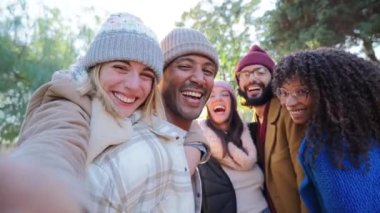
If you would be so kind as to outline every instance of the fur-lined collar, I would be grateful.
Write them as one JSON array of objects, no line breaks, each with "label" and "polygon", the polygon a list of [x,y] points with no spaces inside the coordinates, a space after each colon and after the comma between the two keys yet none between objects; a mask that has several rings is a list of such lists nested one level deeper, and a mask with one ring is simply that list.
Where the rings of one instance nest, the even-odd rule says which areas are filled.
[{"label": "fur-lined collar", "polygon": [[87,154],[87,163],[91,163],[94,159],[108,147],[112,145],[116,145],[121,143],[126,140],[131,136],[132,132],[132,122],[129,118],[119,122],[107,112],[101,102],[95,97],[92,102],[92,109],[90,129],[90,139]]},{"label": "fur-lined collar", "polygon": [[123,120],[117,120],[106,111],[102,103],[95,97],[92,102],[92,106],[90,130],[90,138],[87,153],[87,164],[91,163],[96,157],[104,151],[107,147],[120,144],[128,140],[133,133],[133,125],[140,121],[146,124],[146,127],[155,134],[159,136],[164,141],[176,141],[175,138],[179,136],[183,139],[187,133],[187,132],[172,124],[167,121],[152,115],[147,118],[142,118],[141,112],[138,110],[134,112],[131,116]]},{"label": "fur-lined collar", "polygon": [[243,147],[244,147],[245,151],[239,148],[230,141],[227,146],[231,155],[231,157],[227,155],[223,158],[223,151],[221,141],[219,137],[215,133],[215,132],[208,127],[205,120],[199,122],[202,129],[204,135],[207,139],[209,143],[211,151],[211,155],[216,159],[222,164],[233,169],[238,170],[250,170],[256,164],[257,160],[257,152],[254,144],[249,132],[248,126],[244,124],[243,130],[241,138]]}]

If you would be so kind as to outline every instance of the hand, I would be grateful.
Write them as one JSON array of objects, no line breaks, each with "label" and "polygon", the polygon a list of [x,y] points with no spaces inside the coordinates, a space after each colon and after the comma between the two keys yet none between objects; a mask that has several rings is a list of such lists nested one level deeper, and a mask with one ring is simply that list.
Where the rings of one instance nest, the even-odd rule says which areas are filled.
[{"label": "hand", "polygon": [[19,162],[17,160],[0,157],[0,212],[43,213],[48,213],[52,212],[61,213],[70,212],[77,213],[81,212],[80,209],[79,203],[73,199],[73,196],[69,196],[68,190],[63,183],[54,178],[54,176],[38,168],[34,168],[32,165]]}]

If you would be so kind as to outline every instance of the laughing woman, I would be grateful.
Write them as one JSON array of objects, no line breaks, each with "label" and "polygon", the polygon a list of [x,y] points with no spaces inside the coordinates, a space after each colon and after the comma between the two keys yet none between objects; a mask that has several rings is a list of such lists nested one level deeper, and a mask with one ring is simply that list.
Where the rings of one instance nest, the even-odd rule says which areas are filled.
[{"label": "laughing woman", "polygon": [[[163,56],[158,43],[153,32],[148,28],[135,16],[124,13],[111,15],[98,32],[85,55],[76,65],[65,71],[56,72],[51,81],[45,84],[34,93],[30,100],[18,141],[18,147],[6,158],[10,165],[20,169],[9,169],[9,165],[5,164],[0,169],[6,168],[9,175],[9,183],[2,179],[0,183],[9,185],[8,192],[13,192],[16,198],[18,191],[23,191],[23,199],[13,199],[19,201],[19,205],[8,205],[0,203],[0,211],[55,212],[55,210],[34,210],[57,206],[63,203],[71,203],[74,208],[90,208],[82,181],[84,178],[87,165],[108,146],[121,143],[131,135],[131,121],[130,116],[138,109],[144,117],[153,114],[164,117],[160,96],[156,86],[162,73]],[[108,128],[112,133],[97,129],[98,124],[112,119],[113,123],[108,122]],[[21,180],[22,172],[28,172],[30,181]],[[51,190],[44,182],[51,182],[55,190]],[[62,207],[62,212],[76,212]],[[3,188],[0,188],[0,201],[7,197],[1,197]],[[17,181],[26,183],[17,185]]]},{"label": "laughing woman", "polygon": [[349,53],[336,49],[323,48],[315,50],[303,51],[286,57],[279,62],[275,70],[273,85],[282,103],[290,113],[292,119],[297,123],[306,123],[308,128],[299,150],[299,159],[305,173],[304,179],[300,187],[300,194],[311,213],[316,212],[380,212],[380,125],[380,70],[379,66]]},{"label": "laughing woman", "polygon": [[216,212],[220,213],[251,212],[269,212],[267,204],[263,194],[263,189],[264,179],[263,174],[257,163],[257,155],[255,146],[249,132],[248,128],[242,121],[238,113],[237,108],[236,96],[231,86],[226,81],[215,81],[213,90],[206,106],[208,114],[208,118],[200,123],[204,135],[210,143],[211,157],[208,162],[199,166],[202,182],[203,197],[202,210],[205,213],[212,213]]}]

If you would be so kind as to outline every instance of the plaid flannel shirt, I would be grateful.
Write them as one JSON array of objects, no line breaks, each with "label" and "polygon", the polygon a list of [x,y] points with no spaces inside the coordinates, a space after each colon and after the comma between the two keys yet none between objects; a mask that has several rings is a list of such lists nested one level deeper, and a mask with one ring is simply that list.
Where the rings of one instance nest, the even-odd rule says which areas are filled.
[{"label": "plaid flannel shirt", "polygon": [[152,128],[141,120],[136,122],[132,127],[132,136],[123,143],[116,146],[111,147],[106,150],[89,165],[87,180],[93,206],[95,212],[175,212],[188,213],[200,212],[201,194],[200,180],[197,171],[192,181],[188,168],[183,145],[187,132],[165,121],[156,118]]}]

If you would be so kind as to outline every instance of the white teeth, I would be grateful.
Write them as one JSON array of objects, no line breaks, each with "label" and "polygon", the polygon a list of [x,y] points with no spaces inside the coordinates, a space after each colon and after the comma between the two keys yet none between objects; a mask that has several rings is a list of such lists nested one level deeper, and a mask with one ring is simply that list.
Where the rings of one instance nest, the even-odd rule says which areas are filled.
[{"label": "white teeth", "polygon": [[262,89],[258,86],[250,86],[249,85],[248,90],[257,90]]},{"label": "white teeth", "polygon": [[223,106],[216,106],[215,108],[214,106],[214,111],[219,110],[225,110],[225,107]]},{"label": "white teeth", "polygon": [[113,93],[115,94],[115,98],[116,97],[121,101],[125,103],[132,103],[137,99],[135,98],[129,98],[119,93]]},{"label": "white teeth", "polygon": [[202,94],[197,92],[190,91],[186,91],[181,93],[184,95],[189,96],[191,96],[197,98],[201,98]]}]

